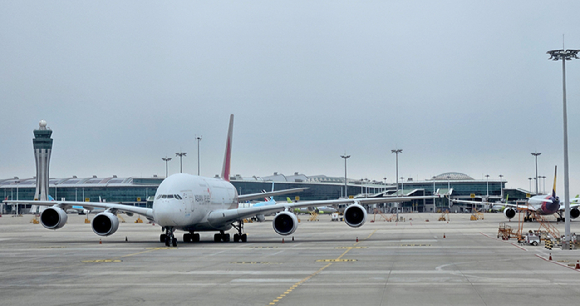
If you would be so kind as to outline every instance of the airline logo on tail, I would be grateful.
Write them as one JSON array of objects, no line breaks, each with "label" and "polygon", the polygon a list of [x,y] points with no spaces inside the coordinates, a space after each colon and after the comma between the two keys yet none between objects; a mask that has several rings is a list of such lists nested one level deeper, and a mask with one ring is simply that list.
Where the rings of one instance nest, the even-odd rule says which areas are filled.
[{"label": "airline logo on tail", "polygon": [[557,165],[555,168],[554,181],[552,193],[552,197],[555,198],[556,198],[556,181],[557,169]]},{"label": "airline logo on tail", "polygon": [[232,114],[231,113],[229,126],[228,130],[228,134],[226,142],[226,150],[225,150],[223,166],[221,175],[222,179],[229,182],[230,180],[230,176],[231,154],[231,149],[233,133],[233,125],[234,115]]}]

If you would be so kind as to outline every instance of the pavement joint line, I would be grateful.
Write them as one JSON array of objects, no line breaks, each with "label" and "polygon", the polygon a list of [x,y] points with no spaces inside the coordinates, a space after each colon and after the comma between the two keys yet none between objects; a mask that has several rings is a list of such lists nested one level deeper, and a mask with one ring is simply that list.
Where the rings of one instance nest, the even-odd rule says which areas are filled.
[{"label": "pavement joint line", "polygon": [[[332,262],[329,263],[313,273],[296,283],[292,286],[285,293],[289,293],[294,289],[301,285],[324,270],[329,267],[334,263]],[[340,259],[347,253],[351,250],[358,244],[370,238],[378,229],[375,229],[374,231],[369,234],[369,236],[364,239],[360,240],[353,245],[353,247],[347,248],[348,249],[344,252],[337,258],[334,260],[338,260]],[[269,305],[274,305],[281,300],[284,296],[279,296],[279,297],[268,304]]]}]

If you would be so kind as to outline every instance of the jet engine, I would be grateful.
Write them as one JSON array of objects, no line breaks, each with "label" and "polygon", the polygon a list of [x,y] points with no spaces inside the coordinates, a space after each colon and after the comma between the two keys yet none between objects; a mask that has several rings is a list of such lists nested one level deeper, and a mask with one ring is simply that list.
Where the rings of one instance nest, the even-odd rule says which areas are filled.
[{"label": "jet engine", "polygon": [[570,211],[570,215],[571,219],[575,219],[579,217],[580,215],[580,210],[577,208],[572,208]]},{"label": "jet engine", "polygon": [[298,224],[298,220],[295,214],[285,211],[284,211],[277,214],[274,218],[273,222],[272,222],[275,232],[281,235],[289,235],[295,232],[297,228]]},{"label": "jet engine", "polygon": [[98,214],[94,217],[92,222],[92,226],[94,233],[100,236],[107,236],[111,235],[117,231],[119,225],[119,221],[117,216],[109,212],[103,212]]},{"label": "jet engine", "polygon": [[344,219],[347,225],[351,227],[358,227],[362,226],[365,222],[367,217],[367,213],[365,209],[365,208],[358,204],[352,204],[345,209],[344,214]]},{"label": "jet engine", "polygon": [[41,213],[40,217],[40,221],[45,228],[50,229],[58,229],[63,227],[67,223],[68,216],[64,210],[59,207],[51,207],[47,208]]},{"label": "jet engine", "polygon": [[509,219],[512,219],[516,214],[516,210],[514,208],[506,207],[503,212],[504,216]]}]

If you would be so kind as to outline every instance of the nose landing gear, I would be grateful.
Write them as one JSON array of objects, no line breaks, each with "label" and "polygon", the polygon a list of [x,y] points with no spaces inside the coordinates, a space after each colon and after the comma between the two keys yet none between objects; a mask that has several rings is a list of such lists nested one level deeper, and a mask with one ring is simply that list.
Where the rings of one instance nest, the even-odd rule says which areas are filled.
[{"label": "nose landing gear", "polygon": [[165,230],[165,234],[161,234],[160,237],[160,242],[164,242],[167,247],[173,246],[174,247],[178,246],[177,245],[177,238],[174,237],[174,230],[176,230],[172,227],[166,227],[161,230]]}]

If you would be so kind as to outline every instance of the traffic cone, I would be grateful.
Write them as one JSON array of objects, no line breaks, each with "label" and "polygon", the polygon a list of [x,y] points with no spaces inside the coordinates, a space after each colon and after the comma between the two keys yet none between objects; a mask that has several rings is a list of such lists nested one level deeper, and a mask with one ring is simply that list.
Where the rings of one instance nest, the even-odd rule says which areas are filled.
[{"label": "traffic cone", "polygon": [[359,242],[358,237],[356,237],[356,242]]},{"label": "traffic cone", "polygon": [[580,261],[577,260],[577,262],[575,266],[575,269],[580,269]]},{"label": "traffic cone", "polygon": [[444,232],[443,238],[446,238],[446,236]]},{"label": "traffic cone", "polygon": [[125,241],[126,242],[128,242],[128,238],[126,236]]},{"label": "traffic cone", "polygon": [[284,241],[284,237],[282,240],[282,243],[286,243]]},{"label": "traffic cone", "polygon": [[551,262],[552,258],[551,253],[550,252],[549,259]]},{"label": "traffic cone", "polygon": [[102,244],[102,240],[100,238],[99,243],[100,244]]},{"label": "traffic cone", "polygon": [[294,241],[294,236],[292,236],[292,241]]}]

